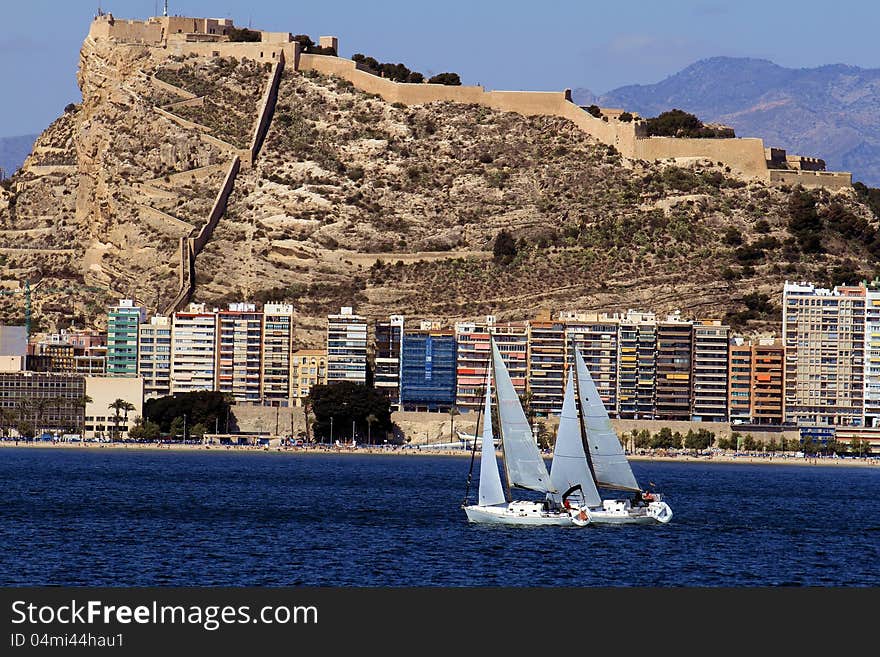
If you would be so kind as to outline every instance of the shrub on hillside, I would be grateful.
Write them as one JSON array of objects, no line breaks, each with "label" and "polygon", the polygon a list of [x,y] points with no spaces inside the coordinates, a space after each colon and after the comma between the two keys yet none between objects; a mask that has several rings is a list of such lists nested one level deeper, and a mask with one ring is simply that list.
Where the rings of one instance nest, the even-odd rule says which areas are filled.
[{"label": "shrub on hillside", "polygon": [[679,109],[672,109],[657,116],[646,120],[646,128],[648,136],[662,136],[686,138],[729,138],[735,136],[734,131],[726,127],[707,126],[696,116]]},{"label": "shrub on hillside", "polygon": [[861,199],[864,202],[870,207],[876,217],[880,220],[880,189],[868,187],[861,182],[853,183],[853,189]]},{"label": "shrub on hillside", "polygon": [[503,229],[498,233],[493,246],[493,257],[496,264],[503,265],[509,264],[517,256],[517,249],[516,242],[512,235],[507,230]]},{"label": "shrub on hillside", "polygon": [[440,84],[452,86],[457,86],[462,84],[459,76],[457,73],[449,72],[445,72],[432,76],[427,82],[434,84]]},{"label": "shrub on hillside", "polygon": [[229,30],[228,35],[230,41],[237,42],[257,42],[261,41],[261,32],[252,30],[245,28],[234,28],[234,27]]},{"label": "shrub on hillside", "polygon": [[798,245],[804,253],[819,253],[823,252],[821,236],[824,225],[822,219],[817,212],[816,205],[817,200],[814,193],[799,189],[791,193],[788,205],[789,214],[788,231],[797,239]]},{"label": "shrub on hillside", "polygon": [[743,242],[742,232],[734,226],[727,226],[724,231],[724,243],[731,246],[740,246]]},{"label": "shrub on hillside", "polygon": [[380,63],[375,58],[366,56],[361,53],[357,53],[351,57],[358,64],[361,69],[378,76],[379,75],[396,82],[405,83],[420,83],[424,81],[424,75],[418,72],[412,71],[402,63]]}]

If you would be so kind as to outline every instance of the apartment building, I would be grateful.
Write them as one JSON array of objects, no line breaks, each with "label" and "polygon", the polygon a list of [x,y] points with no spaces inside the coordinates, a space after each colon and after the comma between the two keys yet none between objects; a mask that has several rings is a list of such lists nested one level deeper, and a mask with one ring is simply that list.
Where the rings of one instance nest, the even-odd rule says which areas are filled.
[{"label": "apartment building", "polygon": [[0,408],[30,425],[32,433],[38,436],[44,431],[56,433],[78,433],[83,421],[84,413],[85,378],[80,375],[24,371],[1,371],[0,376]]},{"label": "apartment building", "polygon": [[785,375],[785,421],[806,425],[831,425],[858,426],[863,424],[864,411],[866,328],[866,288],[862,286],[840,286],[833,289],[819,288],[811,284],[786,282],[783,291],[783,338],[786,356]]},{"label": "apartment building", "polygon": [[753,371],[753,349],[751,343],[740,337],[736,337],[730,340],[728,359],[728,415],[729,421],[737,423],[751,423]]},{"label": "apartment building", "polygon": [[560,415],[563,399],[565,364],[565,324],[561,321],[552,321],[548,312],[528,324],[528,390],[533,412],[539,417],[547,417],[551,415]]},{"label": "apartment building", "polygon": [[216,390],[217,313],[203,304],[190,303],[186,311],[176,312],[173,317],[171,352],[172,356],[170,381],[172,394],[205,390],[209,391]]},{"label": "apartment building", "polygon": [[880,290],[867,288],[865,304],[865,324],[864,375],[864,416],[863,427],[880,427]]},{"label": "apartment building", "polygon": [[342,307],[339,314],[328,315],[326,340],[327,362],[327,383],[346,381],[365,384],[367,377],[367,321],[365,317],[355,314],[352,307]]},{"label": "apartment building", "polygon": [[171,359],[172,327],[171,318],[164,316],[152,316],[149,322],[142,323],[139,327],[138,373],[144,380],[143,387],[145,399],[157,398],[169,395],[171,391]]},{"label": "apartment building", "polygon": [[730,340],[729,351],[728,397],[729,401],[729,420],[734,423],[781,424],[784,419],[784,347],[781,339],[769,338],[760,338],[754,341],[748,341],[741,337],[735,337]]},{"label": "apartment building", "polygon": [[693,322],[693,347],[692,400],[691,419],[695,421],[714,422],[723,422],[728,420],[729,327],[716,320],[702,320]]},{"label": "apartment building", "polygon": [[494,339],[508,370],[513,385],[518,395],[525,398],[528,373],[528,325],[524,322],[497,323],[495,316],[489,315],[482,322],[459,322],[455,324],[457,370],[456,375],[456,407],[462,412],[476,411],[482,406],[487,372],[490,364],[491,350],[490,336]]},{"label": "apartment building", "polygon": [[62,329],[59,333],[46,334],[35,339],[28,345],[27,364],[26,369],[31,371],[93,375],[103,375],[106,371],[106,335],[88,332],[71,331]]},{"label": "apartment building", "polygon": [[691,387],[693,343],[693,326],[691,322],[685,321],[677,313],[668,316],[665,320],[658,321],[657,328],[656,359],[656,387],[655,418],[669,420],[689,420],[691,416]]},{"label": "apartment building", "polygon": [[626,314],[620,317],[618,325],[618,406],[617,411],[618,417],[630,419],[648,418],[653,417],[655,409],[657,324],[655,313],[628,310]]},{"label": "apartment building", "polygon": [[271,405],[285,406],[292,403],[291,371],[294,342],[294,327],[293,308],[292,304],[268,303],[263,306],[262,353],[261,369],[262,401]]},{"label": "apartment building", "polygon": [[216,390],[232,395],[236,402],[257,403],[261,402],[261,359],[263,320],[263,313],[257,311],[254,304],[240,303],[229,303],[227,309],[217,311]]},{"label": "apartment building", "polygon": [[420,329],[404,331],[402,342],[400,390],[400,408],[406,411],[431,411],[444,412],[455,406],[457,364],[456,336],[453,330],[440,330],[439,325],[423,321]]},{"label": "apartment building", "polygon": [[753,374],[751,402],[751,421],[757,424],[781,424],[784,420],[784,357],[785,353],[782,340],[776,339],[759,339],[752,347],[753,355],[752,366]]},{"label": "apartment building", "polygon": [[327,367],[328,359],[326,350],[303,349],[294,351],[291,358],[291,375],[290,373],[292,403],[296,406],[302,406],[304,400],[310,393],[312,387],[320,384],[325,386],[328,382],[327,375],[328,371]]},{"label": "apartment building", "polygon": [[618,412],[617,404],[618,384],[617,378],[619,317],[617,315],[570,312],[562,312],[559,317],[565,324],[566,365],[572,366],[574,362],[574,344],[578,347],[606,409],[613,418]]},{"label": "apartment building", "polygon": [[107,375],[112,376],[136,376],[138,365],[138,326],[146,320],[146,309],[135,305],[134,300],[124,299],[119,301],[119,305],[109,308],[107,319]]},{"label": "apartment building", "polygon": [[[85,377],[85,393],[90,399],[85,406],[84,438],[102,437],[111,438],[118,432],[119,439],[125,439],[128,433],[134,426],[135,418],[143,415],[143,403],[144,397],[143,378],[136,376],[123,379],[104,376],[100,377]],[[120,411],[118,415],[116,411],[110,407],[118,398],[134,406],[130,411]]]},{"label": "apartment building", "polygon": [[401,361],[401,355],[404,330],[404,317],[400,315],[391,315],[389,319],[376,322],[374,334],[374,386],[388,397],[392,411],[400,409]]}]

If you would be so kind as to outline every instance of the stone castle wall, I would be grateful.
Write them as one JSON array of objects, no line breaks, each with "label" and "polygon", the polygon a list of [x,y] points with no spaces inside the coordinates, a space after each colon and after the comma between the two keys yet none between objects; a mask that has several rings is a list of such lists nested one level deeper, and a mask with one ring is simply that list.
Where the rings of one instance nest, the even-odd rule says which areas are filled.
[{"label": "stone castle wall", "polygon": [[288,62],[296,62],[299,55],[299,42],[278,43],[262,42],[211,42],[207,43],[170,39],[167,46],[169,53],[178,56],[194,55],[202,57],[231,57],[239,59],[249,59],[263,63],[277,63],[282,57]]},{"label": "stone castle wall", "polygon": [[770,169],[769,174],[769,181],[773,183],[787,184],[792,186],[801,185],[806,188],[822,188],[832,190],[846,189],[852,187],[852,174],[848,172],[837,172],[802,170],[782,170]]},{"label": "stone castle wall", "polygon": [[284,65],[284,57],[283,52],[281,58],[273,67],[273,71],[262,99],[250,147],[250,157],[251,163],[256,159],[270,125],[274,112],[279,87]]},{"label": "stone castle wall", "polygon": [[223,182],[220,189],[217,194],[211,211],[205,223],[197,235],[192,240],[192,247],[193,257],[199,254],[209,240],[216,226],[226,209],[229,196],[233,188],[236,176],[240,167],[240,161],[237,155],[230,164]]},{"label": "stone castle wall", "polygon": [[311,70],[344,78],[363,91],[376,94],[389,102],[398,102],[408,105],[442,101],[481,105],[494,109],[528,115],[559,116],[570,120],[587,133],[603,143],[614,146],[624,157],[648,160],[691,157],[703,157],[730,167],[734,172],[746,178],[768,181],[764,144],[761,139],[691,139],[638,136],[640,125],[636,122],[624,122],[611,117],[608,122],[593,116],[570,101],[567,92],[486,91],[480,86],[452,86],[433,84],[397,83],[359,69],[355,62],[331,56],[303,54],[300,58],[300,70]]},{"label": "stone castle wall", "polygon": [[646,137],[635,140],[633,157],[650,161],[658,159],[694,157],[706,158],[716,162],[722,162],[740,176],[752,179],[768,181],[764,144],[760,138],[725,138],[719,139],[707,138]]}]

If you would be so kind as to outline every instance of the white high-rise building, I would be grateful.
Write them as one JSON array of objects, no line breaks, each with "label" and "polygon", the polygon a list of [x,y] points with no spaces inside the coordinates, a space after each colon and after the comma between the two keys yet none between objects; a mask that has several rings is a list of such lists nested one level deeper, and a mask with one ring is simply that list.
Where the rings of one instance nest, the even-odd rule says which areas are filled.
[{"label": "white high-rise building", "polygon": [[263,309],[262,355],[261,376],[263,401],[275,405],[290,405],[293,394],[291,383],[291,375],[294,331],[293,308],[292,304],[266,303]]},{"label": "white high-rise building", "polygon": [[260,383],[263,318],[263,313],[256,311],[255,304],[239,303],[230,303],[227,310],[217,311],[217,390],[232,395],[237,402],[259,403],[261,399],[261,387]]},{"label": "white high-rise building", "polygon": [[174,314],[172,333],[171,393],[205,390],[216,390],[216,364],[217,314],[215,309],[207,310],[204,304],[190,304],[186,311],[181,311]]},{"label": "white high-rise building", "polygon": [[138,352],[138,375],[144,379],[143,387],[145,399],[156,398],[169,395],[171,390],[171,356],[172,326],[170,317],[160,316],[153,316],[148,323],[144,323],[139,325]]},{"label": "white high-rise building", "polygon": [[362,384],[366,384],[367,362],[367,321],[365,317],[355,314],[352,307],[342,307],[339,314],[328,316],[326,345],[327,343],[327,384],[348,381]]},{"label": "white high-rise building", "polygon": [[865,337],[864,370],[864,426],[871,427],[880,426],[880,290],[866,289],[865,318],[866,325],[864,333]]},{"label": "white high-rise building", "polygon": [[866,290],[864,286],[840,286],[830,290],[805,283],[797,284],[786,282],[783,293],[783,338],[785,349],[785,421],[807,425],[862,425],[864,413],[865,351],[866,347],[865,314]]}]

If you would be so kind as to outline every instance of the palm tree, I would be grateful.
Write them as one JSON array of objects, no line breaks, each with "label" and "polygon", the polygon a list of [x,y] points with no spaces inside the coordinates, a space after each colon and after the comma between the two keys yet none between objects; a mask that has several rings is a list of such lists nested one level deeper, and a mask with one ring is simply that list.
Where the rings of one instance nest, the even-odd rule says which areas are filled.
[{"label": "palm tree", "polygon": [[7,437],[8,429],[11,425],[15,417],[14,413],[9,410],[5,408],[0,407],[0,436]]},{"label": "palm tree", "polygon": [[124,401],[124,404],[122,408],[124,412],[124,418],[126,426],[126,438],[128,438],[128,413],[137,409],[131,402]]},{"label": "palm tree", "polygon": [[312,405],[311,396],[307,395],[302,400],[303,413],[305,421],[306,443],[311,443],[310,424],[310,417]]},{"label": "palm tree", "polygon": [[448,413],[450,417],[450,442],[454,442],[454,426],[455,416],[460,415],[460,411],[454,405],[449,408]]},{"label": "palm tree", "polygon": [[372,446],[371,435],[371,428],[374,423],[378,421],[378,417],[373,414],[369,414],[366,418],[368,425],[368,444]]},{"label": "palm tree", "polygon": [[114,427],[113,440],[118,440],[119,432],[120,411],[125,410],[128,402],[120,398],[118,398],[107,407],[109,409],[114,411]]},{"label": "palm tree", "polygon": [[[32,399],[24,398],[17,401],[16,428],[23,423],[27,423],[31,415],[33,407]],[[21,434],[20,429],[19,432]]]},{"label": "palm tree", "polygon": [[47,401],[48,407],[50,411],[54,409],[56,412],[56,420],[54,428],[63,431],[65,428],[61,421],[62,417],[62,407],[68,403],[68,398],[59,395],[48,398]]},{"label": "palm tree", "polygon": [[51,398],[41,397],[43,398],[38,398],[33,401],[32,406],[35,416],[34,427],[36,437],[37,434],[42,435],[44,416],[51,403]]},{"label": "palm tree", "polygon": [[74,403],[78,407],[82,409],[82,414],[77,416],[78,422],[80,417],[82,418],[80,426],[80,436],[83,441],[85,440],[85,410],[88,404],[92,404],[94,400],[87,394],[84,394],[76,399]]}]

